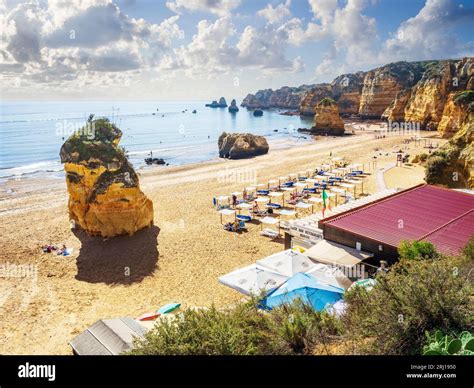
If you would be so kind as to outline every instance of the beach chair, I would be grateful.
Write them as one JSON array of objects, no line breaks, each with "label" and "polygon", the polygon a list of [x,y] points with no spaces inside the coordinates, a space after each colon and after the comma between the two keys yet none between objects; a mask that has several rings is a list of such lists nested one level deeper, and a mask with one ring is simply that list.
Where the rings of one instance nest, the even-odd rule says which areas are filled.
[{"label": "beach chair", "polygon": [[262,230],[260,234],[263,236],[269,237],[273,239],[280,237],[278,232],[274,230],[269,228],[266,228]]},{"label": "beach chair", "polygon": [[269,208],[276,209],[281,209],[282,207],[282,205],[275,203],[269,203],[265,205]]}]

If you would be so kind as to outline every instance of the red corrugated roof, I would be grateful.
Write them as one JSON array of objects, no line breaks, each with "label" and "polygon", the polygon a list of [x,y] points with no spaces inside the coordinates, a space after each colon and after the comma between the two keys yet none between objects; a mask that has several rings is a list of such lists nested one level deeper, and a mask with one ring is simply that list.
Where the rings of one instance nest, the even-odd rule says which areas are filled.
[{"label": "red corrugated roof", "polygon": [[474,225],[472,221],[474,205],[474,195],[428,185],[424,185],[395,194],[380,201],[341,215],[322,223],[393,246],[397,247],[402,240],[416,240],[425,239],[432,242],[441,252],[452,253],[457,252],[474,234]]}]

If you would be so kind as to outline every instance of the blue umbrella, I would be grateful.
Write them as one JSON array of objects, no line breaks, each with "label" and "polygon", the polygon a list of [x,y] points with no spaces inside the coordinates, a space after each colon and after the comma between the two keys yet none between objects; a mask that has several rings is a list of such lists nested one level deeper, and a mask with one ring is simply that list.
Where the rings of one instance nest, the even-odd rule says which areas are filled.
[{"label": "blue umbrella", "polygon": [[304,302],[312,306],[315,310],[319,311],[323,310],[326,306],[334,303],[341,299],[345,289],[325,284],[318,281],[311,275],[304,273],[297,273],[289,279],[280,287],[267,295],[263,303],[266,308],[271,309],[286,303],[290,303],[296,299],[300,299]]}]

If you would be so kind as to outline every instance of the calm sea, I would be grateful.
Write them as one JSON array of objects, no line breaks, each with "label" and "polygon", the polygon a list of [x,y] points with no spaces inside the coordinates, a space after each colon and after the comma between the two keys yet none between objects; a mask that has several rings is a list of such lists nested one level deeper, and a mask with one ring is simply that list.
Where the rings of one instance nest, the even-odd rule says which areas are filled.
[{"label": "calm sea", "polygon": [[[247,132],[266,136],[272,148],[290,146],[294,143],[312,141],[297,132],[297,128],[311,126],[310,121],[296,116],[285,116],[276,111],[265,111],[263,117],[254,117],[252,113],[243,108],[236,114],[230,114],[226,108],[207,108],[204,101],[174,102],[102,102],[0,102],[0,180],[22,177],[33,177],[43,174],[61,177],[62,169],[59,158],[59,150],[64,141],[73,131],[82,127],[91,113],[98,117],[107,117],[119,126],[123,132],[121,144],[127,150],[130,160],[137,169],[144,167],[144,159],[152,150],[154,157],[164,158],[170,165],[179,165],[209,160],[218,157],[217,140],[222,131],[233,132]],[[158,166],[145,168],[164,168]]]}]

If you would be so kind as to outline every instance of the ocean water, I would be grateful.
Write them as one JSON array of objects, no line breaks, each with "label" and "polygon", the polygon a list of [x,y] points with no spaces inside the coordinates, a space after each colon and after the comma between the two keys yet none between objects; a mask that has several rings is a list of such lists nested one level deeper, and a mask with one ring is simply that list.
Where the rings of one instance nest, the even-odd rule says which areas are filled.
[{"label": "ocean water", "polygon": [[[162,158],[171,165],[179,165],[211,160],[218,157],[217,139],[222,132],[247,132],[266,136],[271,148],[298,143],[312,141],[309,137],[300,135],[295,129],[311,126],[310,120],[294,116],[281,115],[277,110],[265,111],[263,117],[254,117],[251,111],[241,108],[237,114],[230,114],[226,108],[207,108],[204,101],[172,102],[61,102],[18,102],[0,102],[0,180],[28,177],[34,177],[40,175],[62,176],[62,167],[59,156],[59,151],[66,138],[74,131],[82,127],[91,113],[98,117],[107,117],[124,132],[120,145],[126,148],[130,160],[135,168],[164,168],[159,166],[145,166],[144,159],[152,151],[154,157]],[[197,114],[191,113],[195,109]]]}]

